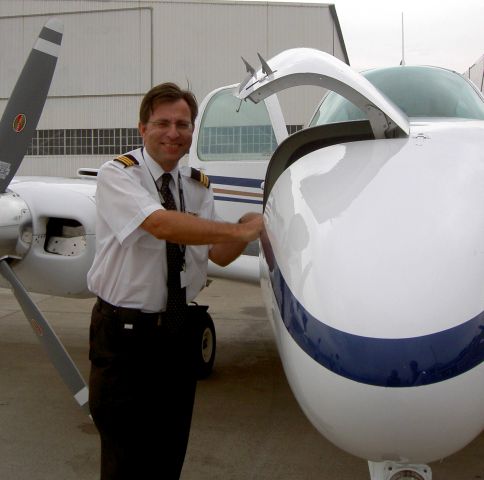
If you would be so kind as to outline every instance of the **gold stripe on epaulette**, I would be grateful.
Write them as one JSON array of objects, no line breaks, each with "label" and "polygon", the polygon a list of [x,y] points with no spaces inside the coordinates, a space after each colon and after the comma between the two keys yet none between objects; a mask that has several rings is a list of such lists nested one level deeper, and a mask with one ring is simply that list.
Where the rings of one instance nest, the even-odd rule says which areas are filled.
[{"label": "gold stripe on epaulette", "polygon": [[118,161],[123,164],[126,166],[124,167],[130,167],[139,164],[137,160],[134,157],[125,155],[121,155],[117,157],[114,160]]},{"label": "gold stripe on epaulette", "polygon": [[200,173],[200,183],[201,183],[207,188],[208,188],[210,184],[210,180],[209,180],[208,176],[201,172]]},{"label": "gold stripe on epaulette", "polygon": [[205,188],[209,188],[210,185],[210,181],[209,177],[197,169],[192,167],[191,170],[191,178],[196,181],[203,185]]}]

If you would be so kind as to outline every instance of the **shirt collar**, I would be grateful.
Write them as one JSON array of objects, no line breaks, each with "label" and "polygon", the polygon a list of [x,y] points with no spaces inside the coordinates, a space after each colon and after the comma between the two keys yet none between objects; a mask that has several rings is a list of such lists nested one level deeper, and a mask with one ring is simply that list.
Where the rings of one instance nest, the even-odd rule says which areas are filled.
[{"label": "shirt collar", "polygon": [[165,172],[162,168],[150,155],[146,148],[143,148],[142,153],[143,153],[143,157],[148,168],[155,181],[159,179],[164,173],[171,173],[174,183],[176,189],[178,189],[178,184],[179,174],[178,176],[179,169],[178,164],[174,169],[169,172]]}]

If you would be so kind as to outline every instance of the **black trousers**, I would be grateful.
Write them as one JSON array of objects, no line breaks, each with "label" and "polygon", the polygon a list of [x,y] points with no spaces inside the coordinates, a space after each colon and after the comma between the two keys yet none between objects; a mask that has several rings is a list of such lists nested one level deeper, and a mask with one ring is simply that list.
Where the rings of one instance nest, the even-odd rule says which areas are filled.
[{"label": "black trousers", "polygon": [[119,309],[99,300],[93,308],[90,331],[90,352],[91,368],[89,384],[89,404],[92,416],[101,438],[101,480],[119,480],[152,479],[175,480],[179,479],[185,456],[189,436],[196,385],[194,358],[194,335],[191,328],[185,328],[182,333],[174,334],[158,325],[158,315],[144,313],[129,309]]}]

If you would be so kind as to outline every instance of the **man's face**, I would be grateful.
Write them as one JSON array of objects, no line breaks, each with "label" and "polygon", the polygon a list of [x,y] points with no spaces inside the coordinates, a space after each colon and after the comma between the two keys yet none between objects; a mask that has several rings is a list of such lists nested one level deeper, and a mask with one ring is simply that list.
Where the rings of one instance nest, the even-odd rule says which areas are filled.
[{"label": "man's face", "polygon": [[191,122],[191,112],[189,107],[185,100],[181,99],[173,102],[166,102],[156,104],[147,123],[139,123],[139,130],[144,142],[145,147],[153,159],[166,171],[171,171],[177,164],[181,157],[188,152],[192,141],[193,126]]}]

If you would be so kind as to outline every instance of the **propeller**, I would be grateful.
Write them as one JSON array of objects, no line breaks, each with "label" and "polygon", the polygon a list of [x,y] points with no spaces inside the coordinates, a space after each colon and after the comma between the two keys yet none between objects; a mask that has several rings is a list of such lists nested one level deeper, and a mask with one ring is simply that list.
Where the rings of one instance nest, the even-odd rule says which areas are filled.
[{"label": "propeller", "polygon": [[53,18],[47,21],[42,29],[17,81],[0,121],[0,193],[4,193],[20,165],[35,131],[44,106],[56,65],[63,32],[63,24],[57,19]]},{"label": "propeller", "polygon": [[0,121],[0,201],[2,225],[0,236],[0,272],[9,284],[25,315],[56,369],[68,387],[78,404],[89,414],[88,390],[85,382],[76,366],[46,319],[36,305],[10,265],[13,260],[22,258],[21,253],[11,246],[14,240],[12,233],[18,226],[19,213],[29,209],[17,196],[7,189],[13,177],[17,171],[27,151],[30,142],[35,131],[46,100],[55,69],[63,34],[63,25],[60,20],[53,18],[47,21],[40,33],[17,81]]},{"label": "propeller", "polygon": [[40,342],[45,349],[51,361],[79,405],[89,414],[88,399],[88,389],[82,376],[53,329],[34,302],[21,282],[16,276],[6,260],[0,260],[0,273],[11,285],[13,292],[32,328]]}]

